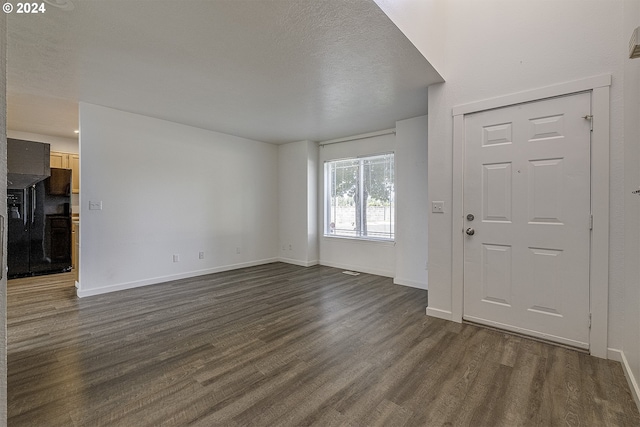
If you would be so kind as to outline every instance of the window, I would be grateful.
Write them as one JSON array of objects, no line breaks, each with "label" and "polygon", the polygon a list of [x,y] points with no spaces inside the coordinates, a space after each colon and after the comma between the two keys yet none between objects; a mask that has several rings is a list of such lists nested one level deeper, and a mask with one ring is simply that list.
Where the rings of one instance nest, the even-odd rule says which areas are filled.
[{"label": "window", "polygon": [[325,236],[337,236],[379,240],[394,240],[395,228],[394,181],[394,153],[374,156],[331,161],[325,162]]}]

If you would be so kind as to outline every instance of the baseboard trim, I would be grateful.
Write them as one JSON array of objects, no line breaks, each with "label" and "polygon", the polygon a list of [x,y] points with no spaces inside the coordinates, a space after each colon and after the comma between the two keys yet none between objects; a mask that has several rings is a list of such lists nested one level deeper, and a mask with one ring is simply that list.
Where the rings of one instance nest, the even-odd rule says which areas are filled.
[{"label": "baseboard trim", "polygon": [[280,257],[278,260],[280,262],[306,267],[310,267],[313,266],[318,265],[318,260],[306,261]]},{"label": "baseboard trim", "polygon": [[429,316],[438,318],[446,320],[453,321],[453,316],[451,311],[444,310],[428,307],[426,309],[426,315]]},{"label": "baseboard trim", "polygon": [[623,351],[618,349],[608,348],[607,351],[607,355],[609,359],[617,361],[621,363],[623,370],[635,402],[640,411],[640,388],[634,376],[630,366],[626,357]]},{"label": "baseboard trim", "polygon": [[199,276],[243,268],[271,263],[280,261],[277,258],[271,258],[267,259],[259,260],[235,264],[228,265],[206,269],[187,272],[171,275],[162,276],[136,281],[123,283],[92,289],[82,290],[80,282],[76,282],[77,286],[76,295],[81,298],[103,294],[140,287]]},{"label": "baseboard trim", "polygon": [[622,351],[617,349],[609,348],[607,350],[607,359],[616,361],[622,363],[623,361]]},{"label": "baseboard trim", "polygon": [[394,280],[394,284],[416,288],[425,290],[429,290],[426,282],[420,282],[401,278],[395,277]]},{"label": "baseboard trim", "polygon": [[320,265],[325,266],[347,270],[350,270],[365,273],[386,277],[393,278],[394,276],[394,272],[387,271],[383,270],[372,269],[367,267],[329,262],[320,260],[319,263]]}]

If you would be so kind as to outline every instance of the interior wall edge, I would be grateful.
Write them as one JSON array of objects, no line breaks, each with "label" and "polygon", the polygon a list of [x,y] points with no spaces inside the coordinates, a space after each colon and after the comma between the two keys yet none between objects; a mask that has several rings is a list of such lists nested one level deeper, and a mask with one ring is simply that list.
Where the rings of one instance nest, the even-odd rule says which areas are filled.
[{"label": "interior wall edge", "polygon": [[426,315],[429,316],[439,318],[445,320],[454,321],[452,312],[448,310],[444,310],[431,307],[427,307],[426,310]]},{"label": "interior wall edge", "polygon": [[428,290],[428,284],[425,280],[425,282],[421,282],[403,278],[399,277],[395,277],[394,280],[394,284],[404,286],[421,289]]}]

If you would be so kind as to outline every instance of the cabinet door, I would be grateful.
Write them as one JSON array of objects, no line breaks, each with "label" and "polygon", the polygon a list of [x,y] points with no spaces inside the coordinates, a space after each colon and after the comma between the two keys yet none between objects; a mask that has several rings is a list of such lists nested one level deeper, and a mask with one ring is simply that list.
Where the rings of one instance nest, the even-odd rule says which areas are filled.
[{"label": "cabinet door", "polygon": [[69,168],[69,155],[66,153],[50,151],[50,167],[55,168]]},{"label": "cabinet door", "polygon": [[77,268],[77,256],[78,234],[78,226],[75,222],[72,225],[72,268],[75,269]]},{"label": "cabinet door", "polygon": [[72,171],[72,194],[79,194],[80,189],[80,185],[79,180],[80,180],[79,171],[79,155],[75,154],[69,154],[69,166]]},{"label": "cabinet door", "polygon": [[69,262],[71,254],[71,234],[69,224],[69,220],[65,219],[57,219],[51,220],[50,229],[50,257],[53,262]]}]

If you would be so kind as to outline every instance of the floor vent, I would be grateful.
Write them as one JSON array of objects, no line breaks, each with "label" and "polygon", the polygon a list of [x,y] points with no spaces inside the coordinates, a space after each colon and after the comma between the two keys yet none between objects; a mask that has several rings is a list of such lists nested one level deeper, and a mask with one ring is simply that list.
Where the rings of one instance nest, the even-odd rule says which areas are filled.
[{"label": "floor vent", "polygon": [[355,276],[360,275],[360,273],[359,272],[351,271],[343,271],[343,275],[344,274]]}]

